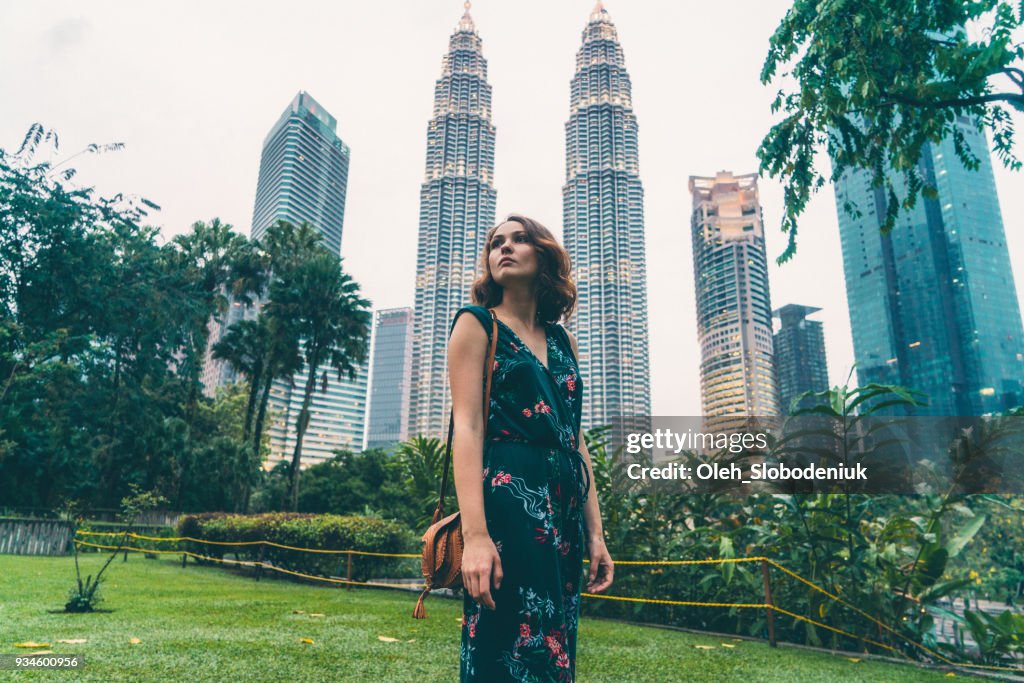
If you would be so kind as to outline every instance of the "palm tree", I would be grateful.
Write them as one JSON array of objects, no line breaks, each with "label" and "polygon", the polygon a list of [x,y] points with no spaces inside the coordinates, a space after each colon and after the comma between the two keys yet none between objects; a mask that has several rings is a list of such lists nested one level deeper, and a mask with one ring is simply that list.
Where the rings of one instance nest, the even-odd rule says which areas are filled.
[{"label": "palm tree", "polygon": [[212,316],[223,316],[229,305],[227,294],[237,292],[244,296],[248,296],[247,290],[258,285],[253,280],[253,273],[247,268],[248,260],[245,256],[249,248],[248,240],[233,230],[232,226],[215,218],[208,224],[200,221],[193,224],[191,232],[176,236],[167,247],[168,258],[186,274],[185,280],[190,291],[181,293],[194,303],[194,310],[186,324],[188,341],[182,367],[189,386],[187,421],[191,424],[199,394],[200,372],[209,337],[209,321]]},{"label": "palm tree", "polygon": [[[439,439],[416,436],[398,445],[397,454],[408,480],[407,486],[410,497],[417,505],[417,528],[424,531],[427,527],[437,504],[438,492],[446,454],[446,447]],[[457,509],[457,499],[451,506],[446,506],[446,510],[449,514]]]},{"label": "palm tree", "polygon": [[265,366],[267,361],[267,328],[266,319],[242,320],[231,325],[222,337],[212,348],[212,354],[215,359],[226,361],[234,371],[246,377],[249,383],[247,404],[243,428],[243,440],[249,442],[255,410],[259,396],[259,391],[262,386]]},{"label": "palm tree", "polygon": [[[354,380],[356,366],[366,359],[370,323],[369,302],[359,296],[359,286],[342,269],[340,259],[325,250],[318,250],[308,258],[296,264],[284,273],[276,273],[271,286],[267,314],[280,324],[286,326],[302,340],[302,354],[307,374],[302,405],[296,421],[296,441],[290,473],[292,510],[297,509],[302,445],[310,417],[309,407],[321,368],[334,368],[340,381],[342,371]],[[323,391],[327,385],[326,369],[320,379]]]}]

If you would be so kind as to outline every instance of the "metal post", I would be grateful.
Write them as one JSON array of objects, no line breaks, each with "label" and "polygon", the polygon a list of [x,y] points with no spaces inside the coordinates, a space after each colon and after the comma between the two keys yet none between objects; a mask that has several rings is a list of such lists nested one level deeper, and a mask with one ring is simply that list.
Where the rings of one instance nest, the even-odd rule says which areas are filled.
[{"label": "metal post", "polygon": [[187,556],[184,552],[182,555],[182,569],[186,568],[187,562]]},{"label": "metal post", "polygon": [[772,598],[769,568],[767,560],[762,560],[762,572],[765,598],[768,635],[769,644],[772,648],[777,646],[774,627],[774,604]]},{"label": "metal post", "polygon": [[[352,553],[350,550],[348,553],[346,577],[347,581],[352,582]],[[346,586],[347,590],[351,590],[353,584],[349,583]]]},{"label": "metal post", "polygon": [[265,546],[261,543],[259,547],[259,557],[258,564],[256,568],[256,582],[260,581],[263,569],[264,555]]}]

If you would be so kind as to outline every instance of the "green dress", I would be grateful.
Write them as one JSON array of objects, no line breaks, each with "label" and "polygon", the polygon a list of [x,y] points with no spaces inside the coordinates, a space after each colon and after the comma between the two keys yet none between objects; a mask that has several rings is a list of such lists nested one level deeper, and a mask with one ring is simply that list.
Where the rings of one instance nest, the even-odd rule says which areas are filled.
[{"label": "green dress", "polygon": [[[497,609],[481,607],[465,592],[460,659],[460,681],[552,681],[575,681],[576,641],[586,539],[583,508],[590,486],[589,472],[576,444],[580,426],[583,385],[567,333],[560,324],[545,324],[549,368],[544,365],[510,328],[498,320],[498,335],[483,459],[484,510],[488,530],[502,561],[503,578],[500,589],[491,591]],[[477,305],[460,308],[454,319],[466,311],[478,318],[490,337],[492,326],[489,310]]]}]

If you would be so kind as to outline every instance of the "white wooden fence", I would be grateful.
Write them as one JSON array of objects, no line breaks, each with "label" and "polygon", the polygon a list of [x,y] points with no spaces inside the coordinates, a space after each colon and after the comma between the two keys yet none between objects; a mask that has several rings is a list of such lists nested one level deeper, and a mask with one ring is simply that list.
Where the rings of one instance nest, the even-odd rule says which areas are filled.
[{"label": "white wooden fence", "polygon": [[20,518],[0,518],[0,554],[33,555],[67,555],[69,551],[73,525],[70,521]]}]

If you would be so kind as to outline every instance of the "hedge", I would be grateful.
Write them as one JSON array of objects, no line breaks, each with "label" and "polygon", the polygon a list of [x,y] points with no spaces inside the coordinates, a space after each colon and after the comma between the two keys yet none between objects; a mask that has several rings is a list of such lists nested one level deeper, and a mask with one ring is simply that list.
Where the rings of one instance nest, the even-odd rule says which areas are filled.
[{"label": "hedge", "polygon": [[[204,513],[182,517],[177,534],[207,541],[234,542],[268,541],[297,548],[320,550],[353,550],[381,553],[415,553],[419,551],[418,543],[411,531],[395,521],[351,515],[288,513],[271,513],[252,515],[217,513]],[[229,555],[241,560],[269,562],[278,567],[318,576],[346,576],[348,554],[325,554],[283,549],[268,545],[224,546],[184,541],[182,547],[198,554],[219,558]],[[352,555],[352,579],[361,581],[376,578],[418,575],[418,558],[394,558]]]}]

